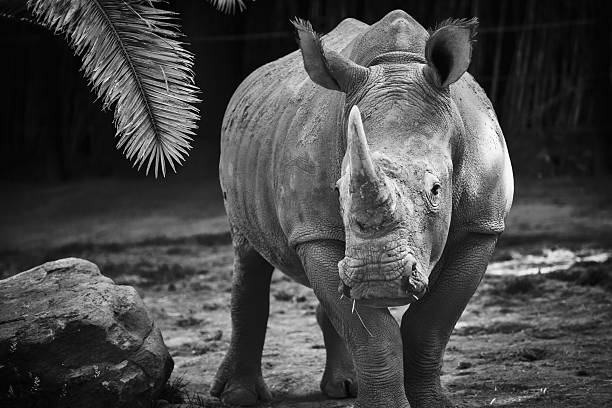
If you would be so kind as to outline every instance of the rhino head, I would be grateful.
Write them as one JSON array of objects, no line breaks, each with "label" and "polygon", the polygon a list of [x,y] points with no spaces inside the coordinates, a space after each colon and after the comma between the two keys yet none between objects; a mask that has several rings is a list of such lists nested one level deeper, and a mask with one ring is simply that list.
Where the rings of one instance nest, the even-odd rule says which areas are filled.
[{"label": "rhino head", "polygon": [[[407,304],[419,299],[426,293],[431,272],[441,257],[449,231],[453,202],[453,156],[458,153],[452,136],[465,131],[459,113],[450,95],[449,85],[457,81],[467,70],[471,55],[471,43],[477,24],[476,20],[447,22],[430,35],[408,15],[392,14],[368,31],[353,47],[351,58],[326,49],[308,23],[296,23],[305,68],[312,80],[320,86],[346,93],[342,129],[346,142],[340,178],[336,184],[345,231],[345,258],[339,262],[340,292],[367,306],[383,307]],[[359,54],[364,47],[369,49]]]}]

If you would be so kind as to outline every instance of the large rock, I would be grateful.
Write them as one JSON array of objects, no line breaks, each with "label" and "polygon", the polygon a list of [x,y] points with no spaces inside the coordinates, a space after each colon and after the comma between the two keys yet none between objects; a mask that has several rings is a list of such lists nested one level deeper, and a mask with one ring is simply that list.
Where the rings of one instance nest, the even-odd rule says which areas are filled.
[{"label": "large rock", "polygon": [[44,398],[45,406],[86,407],[150,407],[150,402],[165,383],[173,368],[173,362],[164,344],[160,331],[155,325],[138,294],[133,287],[115,285],[112,280],[102,275],[95,264],[81,259],[69,258],[48,263],[0,281],[0,402],[19,399],[28,401]]}]

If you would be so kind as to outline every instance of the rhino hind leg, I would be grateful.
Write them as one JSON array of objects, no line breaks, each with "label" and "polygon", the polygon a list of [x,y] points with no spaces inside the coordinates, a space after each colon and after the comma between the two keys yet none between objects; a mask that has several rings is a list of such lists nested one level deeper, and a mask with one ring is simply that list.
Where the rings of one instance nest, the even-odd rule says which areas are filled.
[{"label": "rhino hind leg", "polygon": [[348,398],[357,396],[357,379],[353,365],[353,360],[343,340],[338,334],[332,324],[320,303],[316,311],[316,315],[318,323],[322,330],[326,349],[326,361],[325,370],[320,385],[322,392],[330,398]]},{"label": "rhino hind leg", "polygon": [[261,361],[269,311],[269,294],[270,284],[273,268],[250,244],[239,232],[232,228],[232,234],[234,250],[234,270],[232,278],[232,292],[231,309],[232,335],[228,351],[218,370],[210,392],[212,396],[219,397],[224,404],[246,406],[254,405],[261,401],[271,400],[272,396],[263,379],[261,369]]}]

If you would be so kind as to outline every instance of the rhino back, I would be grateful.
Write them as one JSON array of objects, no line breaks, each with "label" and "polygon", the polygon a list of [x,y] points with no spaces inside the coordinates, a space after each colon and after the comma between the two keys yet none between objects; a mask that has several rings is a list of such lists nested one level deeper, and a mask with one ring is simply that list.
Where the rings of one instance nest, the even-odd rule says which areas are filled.
[{"label": "rhino back", "polygon": [[[270,263],[287,273],[302,268],[293,249],[298,243],[316,239],[344,239],[344,230],[339,215],[338,202],[333,187],[338,177],[342,151],[341,140],[341,117],[344,101],[344,94],[318,87],[307,77],[300,54],[296,51],[258,69],[243,81],[231,99],[224,117],[221,138],[220,179],[229,220]],[[344,53],[350,53],[350,43],[368,26],[354,19],[346,19],[324,37],[326,47]]]}]

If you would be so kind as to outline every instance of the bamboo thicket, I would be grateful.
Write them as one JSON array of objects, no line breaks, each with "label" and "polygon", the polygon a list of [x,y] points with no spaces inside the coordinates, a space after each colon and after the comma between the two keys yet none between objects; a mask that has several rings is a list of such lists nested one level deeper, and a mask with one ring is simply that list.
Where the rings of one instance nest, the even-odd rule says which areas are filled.
[{"label": "bamboo thicket", "polygon": [[[203,91],[199,109],[206,113],[199,124],[193,153],[186,166],[216,177],[220,123],[229,98],[242,79],[256,68],[297,48],[289,21],[296,16],[310,20],[317,31],[325,33],[345,18],[354,17],[371,24],[393,9],[402,8],[427,28],[449,17],[462,18],[479,17],[480,25],[470,70],[492,100],[506,138],[517,175],[588,175],[612,172],[612,145],[607,117],[612,93],[610,13],[607,0],[502,0],[498,1],[468,0],[413,1],[391,0],[270,0],[266,2],[245,2],[246,12],[232,16],[221,15],[203,0],[185,0],[168,4],[182,15],[181,24],[196,60],[194,67],[196,82]],[[0,72],[6,85],[0,97],[0,150],[4,159],[0,162],[0,175],[22,174],[20,169],[39,169],[32,174],[72,177],[84,174],[109,174],[124,166],[108,141],[108,118],[98,111],[78,72],[78,65],[70,53],[59,48],[60,41],[24,23],[10,22],[0,26],[0,43],[9,64],[0,64]]]}]

